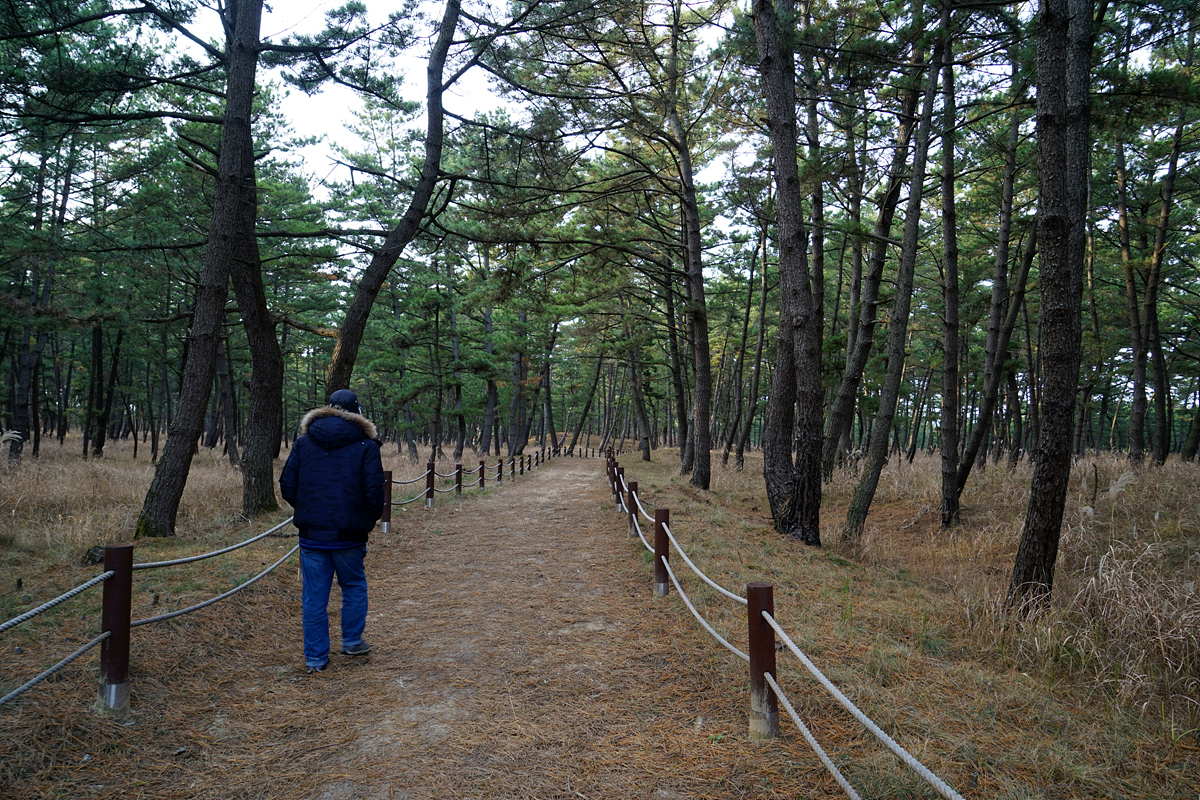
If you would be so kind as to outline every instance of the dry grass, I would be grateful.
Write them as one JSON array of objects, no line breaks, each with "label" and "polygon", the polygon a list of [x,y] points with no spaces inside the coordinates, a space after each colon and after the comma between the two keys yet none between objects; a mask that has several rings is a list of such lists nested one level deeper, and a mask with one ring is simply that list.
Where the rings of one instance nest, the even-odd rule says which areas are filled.
[{"label": "dry grass", "polygon": [[[916,734],[930,753],[953,753],[973,765],[968,788],[989,786],[981,797],[1196,797],[1200,764],[1200,601],[1195,590],[1200,572],[1200,503],[1195,466],[1175,464],[1129,476],[1123,458],[1093,455],[1077,465],[1058,565],[1053,608],[1017,626],[1001,611],[1027,501],[1029,469],[992,465],[974,475],[965,495],[961,526],[939,529],[940,473],[937,458],[919,457],[914,464],[892,462],[883,475],[857,558],[840,549],[839,539],[855,477],[840,474],[825,489],[822,512],[824,549],[813,550],[772,535],[758,457],[748,459],[745,473],[714,469],[711,494],[697,491],[676,473],[677,460],[662,452],[651,465],[624,455],[627,478],[639,481],[643,502],[672,508],[672,530],[708,574],[732,589],[756,579],[774,582],[778,615],[800,646],[877,719]],[[893,757],[864,748],[855,786],[876,786],[873,796],[909,796],[908,776],[874,777],[872,764],[890,764]],[[698,585],[701,607],[713,609],[718,629],[737,637],[741,622],[713,592]],[[823,698],[806,696],[801,713],[821,713]]]},{"label": "dry grass", "polygon": [[[639,482],[646,507],[670,507],[674,534],[712,578],[738,592],[755,579],[774,583],[777,616],[801,648],[866,712],[966,797],[1044,800],[1102,797],[1195,799],[1200,765],[1197,713],[1197,574],[1200,570],[1200,524],[1194,466],[1174,464],[1128,477],[1122,459],[1095,456],[1078,464],[1068,507],[1053,609],[1017,627],[999,612],[1024,514],[1029,471],[992,466],[974,476],[964,499],[963,524],[951,531],[939,530],[937,459],[890,465],[884,474],[857,558],[839,550],[838,539],[853,479],[841,474],[825,489],[823,549],[808,548],[773,534],[762,488],[761,461],[751,455],[745,473],[714,469],[712,492],[697,491],[679,474],[674,452],[658,451],[650,464],[622,456],[628,478]],[[261,735],[277,741],[289,796],[313,796],[324,750],[354,736],[344,725],[313,734],[323,717],[305,704],[334,685],[306,682],[280,661],[262,626],[298,628],[295,576],[279,573],[233,602],[230,614],[139,629],[150,641],[140,652],[138,695],[149,727],[191,731],[184,742],[158,741],[87,714],[95,667],[74,668],[61,680],[80,684],[67,692],[35,691],[20,715],[0,712],[0,729],[11,741],[2,760],[30,786],[49,786],[83,767],[72,759],[100,749],[123,754],[145,782],[139,796],[177,797],[192,782],[196,796],[219,796],[209,772],[225,769],[230,782],[258,780],[248,766],[261,751]],[[6,565],[0,608],[4,619],[97,571],[75,565],[86,545],[126,539],[152,471],[146,462],[134,464],[117,447],[103,463],[46,457],[17,471],[0,469],[0,554]],[[864,797],[932,797],[931,793],[824,695],[790,656],[780,653],[780,677],[794,704]],[[141,543],[137,560],[157,559],[243,538],[252,529],[238,521],[239,477],[219,460],[198,460],[178,538]],[[671,661],[683,655],[706,697],[696,716],[720,721],[743,713],[745,667],[710,641],[678,602],[653,612],[685,638],[651,649]],[[194,602],[256,570],[287,542],[158,577],[135,597],[135,616]],[[43,656],[45,632],[80,642],[95,625],[95,607],[84,603],[6,636],[0,666],[6,685]],[[714,626],[740,648],[746,643],[741,609],[690,577],[684,588]],[[746,747],[743,734],[728,726],[699,733],[683,770],[713,771],[704,748]],[[748,748],[742,777],[704,797],[777,796],[745,789],[762,756]],[[417,465],[387,447],[384,462],[400,481],[423,473],[425,452]],[[271,708],[239,687],[243,682],[280,692]],[[551,685],[531,694],[570,703],[571,687]],[[628,557],[648,577],[650,558],[631,542]],[[805,759],[789,752],[779,770],[807,770]],[[421,515],[432,536],[449,534],[432,515]],[[395,534],[388,545],[405,558],[411,545]],[[621,537],[619,516],[596,531]],[[493,796],[534,796],[517,784]],[[87,502],[62,501],[63,485]],[[26,576],[22,592],[10,588],[13,575]],[[494,457],[489,457],[489,493],[494,493]],[[71,515],[86,522],[74,527],[58,520]],[[780,720],[789,740],[797,739],[789,721]],[[626,768],[639,769],[635,747]],[[647,753],[661,746],[638,738]],[[838,796],[822,788],[811,797]]]}]

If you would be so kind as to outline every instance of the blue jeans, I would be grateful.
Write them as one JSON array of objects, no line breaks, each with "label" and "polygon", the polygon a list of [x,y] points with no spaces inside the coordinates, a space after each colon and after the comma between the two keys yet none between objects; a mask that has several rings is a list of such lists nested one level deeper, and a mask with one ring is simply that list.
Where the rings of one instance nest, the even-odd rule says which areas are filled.
[{"label": "blue jeans", "polygon": [[329,619],[328,608],[332,582],[335,573],[342,592],[341,623],[342,647],[361,644],[368,607],[368,594],[364,563],[366,544],[357,547],[334,550],[301,549],[301,570],[303,582],[302,601],[304,645],[303,649],[306,665],[310,667],[320,667],[328,662],[330,653]]}]

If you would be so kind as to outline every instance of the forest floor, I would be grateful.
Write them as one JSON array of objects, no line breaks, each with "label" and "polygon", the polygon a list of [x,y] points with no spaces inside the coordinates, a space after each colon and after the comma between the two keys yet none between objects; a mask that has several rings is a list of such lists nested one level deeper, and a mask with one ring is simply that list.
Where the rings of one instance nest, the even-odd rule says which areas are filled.
[{"label": "forest floor", "polygon": [[[374,533],[367,560],[371,605],[366,636],[374,648],[365,658],[334,655],[327,671],[307,676],[300,653],[299,589],[294,568],[226,610],[207,611],[134,632],[133,719],[125,725],[97,720],[72,707],[43,720],[24,740],[34,773],[0,793],[6,797],[154,798],[574,798],[822,797],[833,792],[814,757],[788,741],[748,742],[744,692],[709,668],[721,655],[674,598],[652,598],[651,573],[610,499],[600,460],[559,459],[498,489],[429,512],[422,508],[397,514],[391,535]],[[224,623],[218,638],[205,638],[212,616]],[[335,587],[330,615],[336,647],[338,594]]]},{"label": "forest floor", "polygon": [[[226,603],[133,633],[132,718],[118,723],[90,713],[96,678],[94,658],[0,712],[0,798],[83,798],[368,800],[434,798],[844,798],[782,709],[779,740],[749,741],[746,667],[698,626],[673,588],[666,598],[653,598],[651,558],[612,503],[601,459],[557,459],[513,482],[438,500],[437,508],[397,511],[390,534],[373,533],[367,562],[371,601],[366,637],[374,647],[367,657],[334,656],[326,672],[307,675],[300,652],[299,585],[294,561]],[[1200,753],[1195,737],[1165,738],[1104,700],[977,655],[961,636],[954,592],[941,587],[945,563],[915,574],[853,562],[834,551],[779,541],[757,499],[734,483],[700,493],[663,456],[656,464],[627,461],[630,479],[641,479],[644,503],[671,504],[674,531],[715,579],[741,594],[748,579],[775,581],[777,614],[796,640],[881,726],[967,798],[1195,797]],[[937,797],[781,654],[780,671],[801,715],[864,798]],[[239,551],[241,561],[161,583],[135,584],[135,619],[211,595],[214,581],[234,586],[287,551],[295,539],[273,539]],[[874,523],[914,542],[936,534],[936,516],[917,503],[892,500],[871,512]],[[734,645],[745,648],[744,612],[691,578],[691,600]],[[49,657],[34,628],[0,651],[3,683]],[[197,541],[140,542],[136,562],[171,558]],[[95,627],[94,610],[57,619]],[[975,568],[992,557],[976,549],[968,556]],[[337,588],[330,609],[337,646]]]}]

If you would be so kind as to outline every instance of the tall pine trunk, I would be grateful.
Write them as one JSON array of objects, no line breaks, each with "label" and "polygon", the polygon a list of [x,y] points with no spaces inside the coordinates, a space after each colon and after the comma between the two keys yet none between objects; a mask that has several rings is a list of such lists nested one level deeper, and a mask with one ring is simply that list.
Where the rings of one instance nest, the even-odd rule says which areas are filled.
[{"label": "tall pine trunk", "polygon": [[441,158],[444,141],[443,94],[443,70],[459,19],[460,0],[447,0],[439,30],[427,63],[427,121],[424,164],[408,207],[400,221],[374,253],[357,286],[354,297],[339,329],[337,340],[326,377],[326,392],[348,388],[350,379],[371,310],[378,294],[405,247],[417,234],[441,172]]},{"label": "tall pine trunk", "polygon": [[[959,357],[959,259],[955,189],[956,102],[953,69],[953,54],[951,50],[944,66],[941,193],[943,233],[943,358],[940,449],[941,459],[941,525],[945,527],[957,523],[959,518],[959,497],[957,479],[959,441],[958,413]],[[948,2],[943,11],[943,28],[949,31],[951,12]]]},{"label": "tall pine trunk", "polygon": [[893,303],[890,312],[886,350],[887,364],[877,412],[872,427],[872,435],[862,467],[862,473],[848,508],[843,540],[853,548],[859,547],[867,515],[874,496],[883,467],[888,457],[889,442],[905,365],[907,334],[920,229],[921,200],[931,134],[932,115],[945,41],[939,41],[935,46],[916,136],[906,216]]},{"label": "tall pine trunk", "polygon": [[1062,521],[1071,468],[1072,423],[1081,356],[1082,283],[1086,240],[1087,201],[1090,170],[1090,88],[1093,0],[1040,0],[1037,24],[1037,51],[1038,233],[1042,290],[1041,357],[1043,361],[1039,436],[1027,512],[1006,599],[1006,608],[1018,611],[1048,604],[1051,596]]},{"label": "tall pine trunk", "polygon": [[135,537],[172,535],[195,446],[201,433],[212,384],[232,262],[246,251],[246,242],[253,238],[256,209],[252,190],[254,169],[251,123],[255,71],[257,64],[262,0],[241,0],[225,12],[237,17],[226,19],[227,41],[226,55],[227,65],[226,102],[212,216],[187,344],[188,354],[177,410],[135,529]]},{"label": "tall pine trunk", "polygon": [[[807,239],[803,221],[803,196],[799,180],[795,96],[795,61],[792,46],[795,36],[795,8],[791,0],[774,5],[767,0],[758,0],[752,5],[762,87],[766,105],[776,181],[776,209],[779,244],[780,293],[780,334],[764,436],[764,477],[775,526],[780,533],[811,545],[821,545],[819,519],[821,496],[822,388],[820,370],[821,312],[816,306],[820,293],[813,289],[822,276],[810,274],[807,262]],[[791,459],[791,435],[796,421],[796,461]]]}]

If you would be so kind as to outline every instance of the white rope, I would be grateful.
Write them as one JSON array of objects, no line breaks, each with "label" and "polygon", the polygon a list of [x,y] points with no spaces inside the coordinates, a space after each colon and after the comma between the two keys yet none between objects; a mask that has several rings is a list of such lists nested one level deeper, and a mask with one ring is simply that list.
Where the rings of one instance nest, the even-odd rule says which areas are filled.
[{"label": "white rope", "polygon": [[483,464],[472,469],[464,469],[463,472],[464,475],[474,474],[478,472],[483,468]]},{"label": "white rope", "polygon": [[405,485],[415,483],[424,479],[429,475],[430,471],[428,470],[420,476],[416,478],[410,480],[400,481],[394,480],[392,484],[399,485]]},{"label": "white rope", "polygon": [[394,503],[394,505],[404,506],[417,501],[425,497],[427,493],[423,492],[422,493],[407,500]]},{"label": "white rope", "polygon": [[457,474],[457,471],[445,474],[434,472],[434,473],[437,477],[442,478],[455,478]]},{"label": "white rope", "polygon": [[685,604],[700,623],[716,640],[733,653],[748,662],[749,656],[724,639],[698,612],[682,589],[675,574],[671,568],[668,559],[664,558],[662,560],[672,581]]},{"label": "white rope", "polygon": [[87,590],[101,583],[116,574],[112,569],[93,578],[58,597],[24,613],[0,625],[0,632],[5,631],[39,615]]},{"label": "white rope", "polygon": [[0,706],[3,706],[44,681],[102,642],[111,637],[112,631],[105,631],[98,636],[56,664],[22,685],[0,698]]},{"label": "white rope", "polygon": [[444,489],[440,489],[436,487],[433,489],[437,493],[449,493],[455,491],[455,487],[452,486]]},{"label": "white rope", "polygon": [[242,542],[228,547],[204,554],[167,561],[132,564],[132,570],[140,570],[181,565],[207,559],[233,551],[271,535],[292,522],[295,517],[291,517],[263,533]]},{"label": "white rope", "polygon": [[851,702],[838,688],[824,676],[811,660],[799,649],[787,634],[764,609],[762,616],[781,638],[787,646],[823,687],[857,720],[899,758],[924,779],[947,800],[963,800],[963,798],[912,756]]},{"label": "white rope", "polygon": [[653,515],[649,514],[641,503],[639,494],[635,493],[634,495],[635,503],[638,508],[640,513],[649,521],[654,521]]},{"label": "white rope", "polygon": [[647,540],[644,535],[639,522],[636,516],[634,518],[634,523],[637,534],[648,551],[653,552],[654,548]]},{"label": "white rope", "polygon": [[481,477],[470,483],[463,484],[463,488],[468,488],[473,487],[479,485],[482,479],[482,475]]},{"label": "white rope", "polygon": [[205,608],[241,591],[250,586],[275,569],[299,550],[301,546],[297,545],[275,563],[244,583],[224,593],[189,607],[150,618],[130,622],[130,628],[141,626],[170,619]]},{"label": "white rope", "polygon": [[736,594],[722,587],[707,576],[691,561],[671,532],[669,526],[664,523],[664,529],[670,541],[675,547],[678,553],[698,577],[720,593],[731,599],[744,605],[748,603],[747,599]]},{"label": "white rope", "polygon": [[808,728],[802,721],[774,677],[769,673],[764,673],[764,677],[799,729],[810,746],[851,800],[860,800],[859,796],[830,759],[823,749],[815,739]]}]

